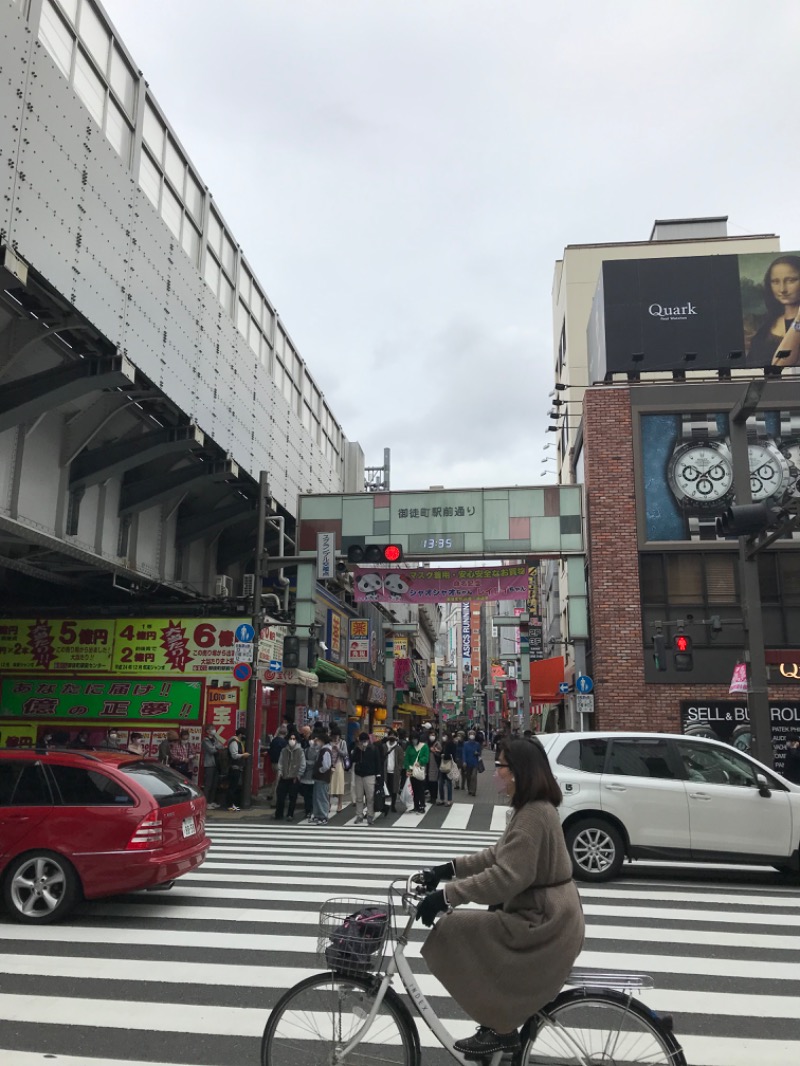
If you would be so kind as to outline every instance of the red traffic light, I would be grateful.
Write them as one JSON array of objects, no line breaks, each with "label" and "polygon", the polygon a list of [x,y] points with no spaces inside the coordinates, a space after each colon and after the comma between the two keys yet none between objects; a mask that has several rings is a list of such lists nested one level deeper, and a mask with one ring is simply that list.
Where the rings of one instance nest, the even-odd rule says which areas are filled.
[{"label": "red traffic light", "polygon": [[691,651],[692,643],[690,638],[683,634],[678,634],[674,637],[673,646],[675,651],[681,653],[686,653]]},{"label": "red traffic light", "polygon": [[352,544],[347,549],[347,559],[349,564],[364,564],[397,563],[403,560],[403,548],[397,544]]}]

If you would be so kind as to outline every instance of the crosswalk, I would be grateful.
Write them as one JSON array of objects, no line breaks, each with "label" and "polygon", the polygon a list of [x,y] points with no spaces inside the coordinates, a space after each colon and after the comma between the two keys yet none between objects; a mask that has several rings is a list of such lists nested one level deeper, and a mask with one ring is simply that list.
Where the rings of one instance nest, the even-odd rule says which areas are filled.
[{"label": "crosswalk", "polygon": [[[383,900],[390,879],[494,842],[497,832],[395,825],[321,827],[229,822],[212,826],[214,844],[207,863],[167,891],[132,895],[82,906],[67,923],[30,929],[0,919],[0,1066],[222,1066],[259,1063],[259,1040],[269,1012],[284,989],[321,968],[316,955],[318,908],[331,895]],[[644,870],[607,885],[580,887],[587,919],[587,939],[580,966],[643,971],[654,975],[657,987],[642,994],[648,1006],[672,1014],[690,1066],[786,1066],[800,1055],[800,894],[760,873],[742,881],[720,885],[716,871],[698,871],[691,883]],[[424,992],[452,1032],[465,1036],[473,1027],[426,969],[419,953],[425,932],[418,931],[407,952]],[[424,1066],[438,1066],[439,1059],[429,1034],[421,1029]]]},{"label": "crosswalk", "polygon": [[[424,814],[407,811],[401,813],[385,812],[376,816],[375,822],[383,828],[404,829],[443,829],[447,831],[467,830],[471,832],[502,832],[506,825],[509,808],[506,804],[472,803],[463,800],[448,807],[432,804],[428,806]],[[354,825],[357,812],[353,803],[348,800],[341,812],[330,815],[329,825],[338,826]],[[294,824],[304,827],[308,826],[304,813],[302,799],[299,799],[295,812]]]}]

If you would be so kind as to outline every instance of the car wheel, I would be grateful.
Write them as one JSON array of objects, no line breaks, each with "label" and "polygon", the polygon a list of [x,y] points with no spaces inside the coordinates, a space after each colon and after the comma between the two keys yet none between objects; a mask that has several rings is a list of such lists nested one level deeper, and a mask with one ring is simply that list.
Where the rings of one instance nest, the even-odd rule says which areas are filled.
[{"label": "car wheel", "polygon": [[39,851],[22,854],[9,863],[3,885],[4,901],[11,916],[15,921],[42,924],[64,918],[74,906],[80,895],[80,881],[74,868],[68,860],[50,851]]},{"label": "car wheel", "polygon": [[572,861],[574,876],[581,880],[599,882],[614,878],[619,874],[624,860],[624,844],[620,833],[607,820],[598,819],[585,819],[570,826],[566,833],[566,843]]}]

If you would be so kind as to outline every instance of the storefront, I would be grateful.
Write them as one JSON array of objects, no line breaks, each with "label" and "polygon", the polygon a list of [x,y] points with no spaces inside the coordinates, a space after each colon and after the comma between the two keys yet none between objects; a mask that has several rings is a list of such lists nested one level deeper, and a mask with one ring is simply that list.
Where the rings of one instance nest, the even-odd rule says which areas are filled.
[{"label": "storefront", "polygon": [[202,768],[201,742],[204,725],[212,724],[225,742],[245,720],[248,686],[233,680],[235,630],[241,619],[172,619],[44,619],[0,620],[0,747],[33,747],[46,741],[63,747],[126,748],[133,733],[138,733],[145,756],[154,758],[168,731],[186,731],[192,775],[196,781]]}]

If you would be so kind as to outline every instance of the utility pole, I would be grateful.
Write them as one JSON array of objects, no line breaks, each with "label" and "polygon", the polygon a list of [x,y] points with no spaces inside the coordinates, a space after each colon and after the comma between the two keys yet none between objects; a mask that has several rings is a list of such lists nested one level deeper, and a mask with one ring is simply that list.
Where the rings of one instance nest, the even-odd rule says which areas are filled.
[{"label": "utility pole", "polygon": [[262,600],[262,581],[266,568],[266,518],[270,494],[267,472],[262,470],[259,475],[259,489],[252,603],[252,625],[254,632],[253,674],[249,683],[246,719],[246,748],[251,757],[245,770],[242,791],[242,806],[248,809],[252,804],[252,784],[255,771],[256,743],[255,731],[258,690],[258,645],[261,626]]},{"label": "utility pole", "polygon": [[[751,726],[753,756],[769,767],[774,767],[774,755],[771,732],[761,597],[757,555],[751,552],[748,536],[738,536],[740,592],[745,634],[745,660],[747,664],[748,710]],[[757,409],[766,381],[758,380],[749,383],[742,397],[731,411],[729,424],[734,486],[737,504],[742,505],[752,504],[746,421]]]}]

